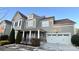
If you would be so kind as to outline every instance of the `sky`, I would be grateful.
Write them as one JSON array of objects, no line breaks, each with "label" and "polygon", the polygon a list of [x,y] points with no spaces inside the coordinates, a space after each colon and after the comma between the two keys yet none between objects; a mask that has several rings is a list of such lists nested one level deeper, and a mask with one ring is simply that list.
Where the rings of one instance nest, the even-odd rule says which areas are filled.
[{"label": "sky", "polygon": [[[0,7],[0,19],[2,20],[10,20],[11,21],[16,12],[19,11],[25,15],[27,15],[33,13],[34,13],[40,16],[55,16],[55,18],[56,20],[68,18],[73,21],[76,22],[75,27],[79,28],[79,7]],[[5,16],[5,17],[4,18],[4,16]],[[1,18],[2,18],[3,19],[1,19]]]}]

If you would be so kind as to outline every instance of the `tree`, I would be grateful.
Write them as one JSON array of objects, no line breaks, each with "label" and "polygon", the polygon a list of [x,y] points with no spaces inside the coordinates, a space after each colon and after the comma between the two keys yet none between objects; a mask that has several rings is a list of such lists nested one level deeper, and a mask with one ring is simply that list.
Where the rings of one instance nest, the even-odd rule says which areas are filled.
[{"label": "tree", "polygon": [[9,42],[11,43],[15,43],[15,31],[12,27],[11,33],[10,31]]},{"label": "tree", "polygon": [[20,44],[20,43],[22,39],[22,32],[20,31],[18,31],[16,38],[16,42],[15,40],[16,44]]},{"label": "tree", "polygon": [[79,46],[79,35],[73,35],[71,39],[71,43],[76,46]]},{"label": "tree", "polygon": [[[2,12],[3,15],[2,16],[0,15],[0,20],[3,20],[7,16],[8,13],[8,9],[5,8],[0,8],[0,12]],[[3,14],[3,12],[2,11],[5,10],[6,12]],[[0,14],[1,14],[1,13]]]}]

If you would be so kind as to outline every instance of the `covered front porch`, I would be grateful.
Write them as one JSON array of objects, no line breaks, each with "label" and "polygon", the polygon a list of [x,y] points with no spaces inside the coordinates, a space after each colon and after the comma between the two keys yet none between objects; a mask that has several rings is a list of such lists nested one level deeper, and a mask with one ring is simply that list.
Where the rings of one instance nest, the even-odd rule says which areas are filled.
[{"label": "covered front porch", "polygon": [[44,42],[46,41],[46,32],[43,30],[37,29],[39,30],[32,30],[34,29],[31,30],[23,31],[22,39],[21,43],[27,44],[31,44],[31,39],[33,38],[37,38]]}]

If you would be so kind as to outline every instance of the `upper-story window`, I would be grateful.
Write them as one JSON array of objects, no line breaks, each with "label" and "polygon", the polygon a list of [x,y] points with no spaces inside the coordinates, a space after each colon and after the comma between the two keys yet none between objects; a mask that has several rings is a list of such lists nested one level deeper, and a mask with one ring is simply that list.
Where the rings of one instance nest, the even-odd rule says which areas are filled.
[{"label": "upper-story window", "polygon": [[21,26],[22,22],[23,21],[18,21],[13,24],[16,26]]},{"label": "upper-story window", "polygon": [[18,22],[15,22],[15,26],[18,26]]},{"label": "upper-story window", "polygon": [[42,21],[42,27],[48,27],[49,25],[49,21]]},{"label": "upper-story window", "polygon": [[32,27],[33,25],[33,20],[29,20],[28,23],[28,27]]},{"label": "upper-story window", "polygon": [[22,22],[20,21],[19,21],[19,25],[20,27]]}]

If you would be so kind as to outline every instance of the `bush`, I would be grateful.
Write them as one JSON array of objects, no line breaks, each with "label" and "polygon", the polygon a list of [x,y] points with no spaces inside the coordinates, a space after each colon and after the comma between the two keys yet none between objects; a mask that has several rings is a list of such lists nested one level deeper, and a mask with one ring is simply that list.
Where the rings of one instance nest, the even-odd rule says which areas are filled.
[{"label": "bush", "polygon": [[7,40],[1,40],[0,43],[1,47],[3,45],[9,44],[9,41]]},{"label": "bush", "polygon": [[16,44],[20,44],[20,43],[22,39],[22,32],[20,31],[18,31],[18,33],[16,37],[16,42],[15,40]]},{"label": "bush", "polygon": [[34,38],[33,37],[31,41],[32,45],[33,46],[40,46],[40,39]]},{"label": "bush", "polygon": [[0,38],[0,40],[7,40],[8,39],[8,35],[1,35]]},{"label": "bush", "polygon": [[71,39],[72,44],[76,46],[79,46],[79,35],[73,35]]},{"label": "bush", "polygon": [[10,33],[9,40],[10,43],[15,43],[15,30],[13,28]]}]

